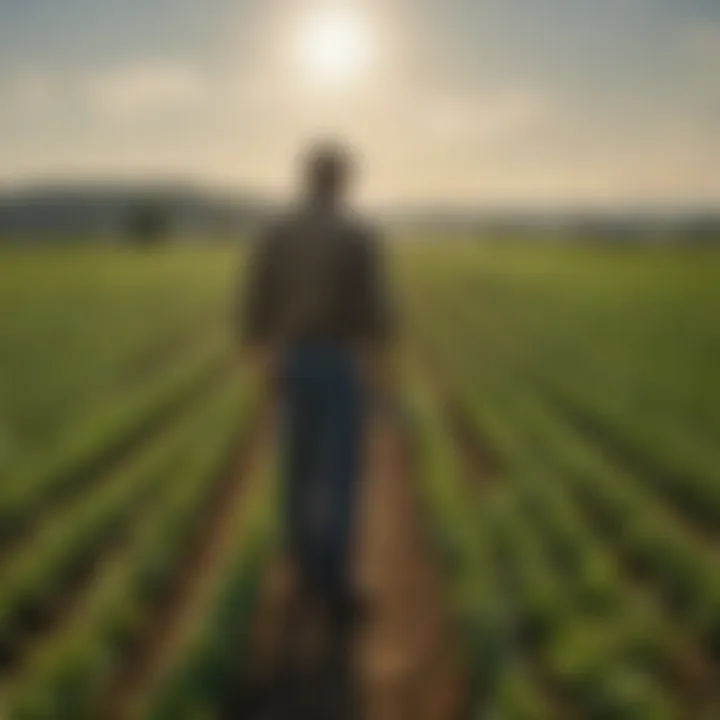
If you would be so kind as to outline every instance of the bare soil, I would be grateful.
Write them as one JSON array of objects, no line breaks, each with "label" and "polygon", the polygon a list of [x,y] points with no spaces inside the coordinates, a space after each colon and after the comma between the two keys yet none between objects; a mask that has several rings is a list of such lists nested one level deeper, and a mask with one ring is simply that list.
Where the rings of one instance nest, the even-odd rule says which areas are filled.
[{"label": "bare soil", "polygon": [[[373,422],[368,441],[356,541],[356,578],[362,609],[354,644],[355,706],[353,716],[373,720],[452,720],[463,716],[465,687],[454,637],[444,603],[441,578],[423,527],[413,480],[411,451],[406,434],[395,419],[379,417]],[[252,663],[259,677],[267,680],[290,638],[283,636],[288,605],[293,602],[292,571],[280,558],[268,572],[264,593],[255,624],[255,649]],[[321,718],[311,713],[300,716],[290,702],[275,710],[255,709],[244,712],[241,717],[283,720],[305,717]],[[306,693],[321,693],[332,678],[309,674]],[[266,694],[277,697],[286,693],[286,687],[269,685]],[[346,720],[346,716],[330,713],[321,719]],[[311,630],[306,643],[318,642]],[[314,657],[310,647],[307,658]]]}]

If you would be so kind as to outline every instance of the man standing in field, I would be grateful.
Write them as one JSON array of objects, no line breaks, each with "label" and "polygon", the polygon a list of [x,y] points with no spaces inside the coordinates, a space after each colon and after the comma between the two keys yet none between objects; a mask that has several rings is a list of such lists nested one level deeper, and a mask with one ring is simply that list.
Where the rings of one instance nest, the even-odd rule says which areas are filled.
[{"label": "man standing in field", "polygon": [[302,593],[322,607],[334,639],[334,662],[345,664],[356,603],[352,585],[351,559],[365,423],[370,395],[382,384],[391,325],[383,263],[376,235],[350,211],[346,204],[354,167],[348,152],[334,143],[313,147],[304,162],[305,192],[299,207],[271,227],[254,252],[244,304],[244,340],[264,382],[278,394],[283,412],[281,434],[284,482],[284,522],[289,554],[299,573]]}]

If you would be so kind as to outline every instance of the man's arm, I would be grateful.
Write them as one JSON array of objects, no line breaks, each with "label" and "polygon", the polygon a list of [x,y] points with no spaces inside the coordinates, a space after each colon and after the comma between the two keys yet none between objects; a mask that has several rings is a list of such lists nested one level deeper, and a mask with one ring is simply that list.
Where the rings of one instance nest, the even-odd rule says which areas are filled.
[{"label": "man's arm", "polygon": [[361,259],[359,265],[360,327],[363,340],[361,350],[366,379],[371,390],[381,396],[387,396],[392,393],[395,383],[395,369],[394,349],[397,326],[396,312],[392,301],[387,268],[381,240],[369,232],[361,244]]},{"label": "man's arm", "polygon": [[276,350],[274,346],[274,322],[277,287],[277,243],[275,233],[271,231],[259,240],[253,249],[249,260],[244,287],[239,294],[237,312],[237,327],[243,359],[249,366],[260,384],[269,389],[274,385]]}]

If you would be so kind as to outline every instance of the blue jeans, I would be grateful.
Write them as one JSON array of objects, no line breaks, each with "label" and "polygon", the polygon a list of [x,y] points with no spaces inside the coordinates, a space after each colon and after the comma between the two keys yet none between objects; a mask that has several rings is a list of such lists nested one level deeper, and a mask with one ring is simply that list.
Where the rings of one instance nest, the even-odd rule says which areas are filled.
[{"label": "blue jeans", "polygon": [[364,406],[363,390],[356,363],[350,354],[336,348],[317,346],[302,346],[290,351],[283,374],[282,386],[285,403],[285,419],[282,438],[284,468],[286,529],[291,555],[298,562],[303,580],[313,589],[327,596],[341,598],[351,595],[351,543],[354,527],[358,483],[361,466]]}]

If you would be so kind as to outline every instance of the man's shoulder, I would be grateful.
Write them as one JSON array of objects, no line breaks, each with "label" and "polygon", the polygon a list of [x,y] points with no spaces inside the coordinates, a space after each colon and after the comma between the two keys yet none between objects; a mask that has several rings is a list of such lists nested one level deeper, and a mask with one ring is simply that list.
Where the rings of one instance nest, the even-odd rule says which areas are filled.
[{"label": "man's shoulder", "polygon": [[352,244],[364,246],[373,245],[380,236],[380,232],[377,226],[368,218],[356,212],[348,211],[328,216],[319,215],[311,211],[294,209],[286,212],[276,217],[266,225],[263,237],[275,244],[281,244],[286,240],[291,241],[297,237],[312,236],[318,233],[324,234],[329,227],[333,235]]},{"label": "man's shoulder", "polygon": [[348,212],[344,218],[346,232],[349,238],[361,244],[374,244],[380,236],[380,231],[377,225],[369,218],[359,213],[352,212]]},{"label": "man's shoulder", "polygon": [[274,241],[287,236],[298,225],[296,213],[285,212],[275,216],[266,222],[262,229],[261,237],[269,241]]}]

